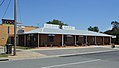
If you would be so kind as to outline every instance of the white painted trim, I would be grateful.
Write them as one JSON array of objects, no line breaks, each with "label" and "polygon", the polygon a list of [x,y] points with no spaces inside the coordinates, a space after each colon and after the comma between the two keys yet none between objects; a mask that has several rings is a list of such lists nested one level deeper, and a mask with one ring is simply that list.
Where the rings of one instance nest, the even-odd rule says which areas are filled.
[{"label": "white painted trim", "polygon": [[95,35],[95,45],[97,45],[97,39]]},{"label": "white painted trim", "polygon": [[75,37],[75,45],[77,45],[76,42],[77,38],[76,40],[76,34]]},{"label": "white painted trim", "polygon": [[64,35],[62,33],[62,46],[64,46]]},{"label": "white painted trim", "polygon": [[112,44],[111,41],[112,41],[112,37],[110,37],[110,44]]},{"label": "white painted trim", "polygon": [[87,39],[87,35],[86,37],[86,46],[88,42]]},{"label": "white painted trim", "polygon": [[38,35],[38,48],[39,46],[39,33]]}]

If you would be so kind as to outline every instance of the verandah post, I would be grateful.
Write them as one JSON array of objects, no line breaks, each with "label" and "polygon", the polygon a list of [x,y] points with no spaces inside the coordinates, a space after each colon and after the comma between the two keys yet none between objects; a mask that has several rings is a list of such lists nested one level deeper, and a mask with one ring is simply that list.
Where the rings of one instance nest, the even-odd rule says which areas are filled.
[{"label": "verandah post", "polygon": [[62,33],[62,46],[64,46],[64,35]]},{"label": "verandah post", "polygon": [[39,46],[39,33],[38,35],[38,48]]}]

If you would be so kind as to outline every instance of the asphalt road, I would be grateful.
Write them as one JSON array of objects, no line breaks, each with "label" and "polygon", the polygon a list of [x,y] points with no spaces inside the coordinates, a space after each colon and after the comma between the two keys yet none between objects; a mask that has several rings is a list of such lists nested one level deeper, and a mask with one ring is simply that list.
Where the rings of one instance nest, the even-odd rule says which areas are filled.
[{"label": "asphalt road", "polygon": [[111,52],[95,53],[91,54],[79,55],[68,56],[56,57],[48,58],[36,59],[22,60],[12,61],[6,62],[8,61],[2,62],[0,62],[0,68],[118,68],[119,66],[119,51],[111,51]]},{"label": "asphalt road", "polygon": [[81,53],[79,54],[84,53],[91,52],[104,51],[115,50],[113,49],[100,47],[95,47],[91,48],[84,48],[70,49],[66,49],[52,50],[41,50],[33,51],[41,54],[49,55],[47,56],[57,55],[61,55],[68,54],[72,54]]}]

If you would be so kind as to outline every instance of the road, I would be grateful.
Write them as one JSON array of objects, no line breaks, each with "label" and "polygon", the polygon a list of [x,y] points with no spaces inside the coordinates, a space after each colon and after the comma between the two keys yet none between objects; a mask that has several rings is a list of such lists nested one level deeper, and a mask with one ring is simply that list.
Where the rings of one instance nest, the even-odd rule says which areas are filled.
[{"label": "road", "polygon": [[80,55],[65,56],[59,57],[44,58],[38,59],[34,59],[24,60],[10,61],[0,62],[0,68],[118,68],[119,66],[119,52],[118,50],[116,51],[107,52],[99,53],[88,54]]},{"label": "road", "polygon": [[35,52],[43,54],[50,56],[56,55],[60,55],[73,54],[77,54],[77,53],[81,54],[95,52],[101,52],[105,51],[103,52],[108,51],[114,51],[114,49],[101,47],[94,47],[90,48],[84,48],[70,49],[66,49],[52,50],[37,50],[33,52]]}]

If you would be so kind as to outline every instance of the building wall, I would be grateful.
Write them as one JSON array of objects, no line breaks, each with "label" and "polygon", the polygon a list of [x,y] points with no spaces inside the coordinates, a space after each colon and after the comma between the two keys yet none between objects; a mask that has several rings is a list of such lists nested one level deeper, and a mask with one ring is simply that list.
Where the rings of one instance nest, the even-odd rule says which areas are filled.
[{"label": "building wall", "polygon": [[25,32],[36,29],[39,27],[29,26],[24,26],[24,32]]},{"label": "building wall", "polygon": [[[48,46],[48,34],[41,34],[40,37],[40,46],[45,46],[46,43]],[[54,42],[51,44],[56,45],[60,45],[61,41],[61,35],[55,35],[54,38]]]},{"label": "building wall", "polygon": [[67,40],[66,45],[74,45],[74,37],[67,37]]},{"label": "building wall", "polygon": [[43,35],[42,33],[40,36],[41,40],[39,41],[41,41],[40,45],[43,46],[47,43],[48,35],[46,34]]},{"label": "building wall", "polygon": [[104,40],[105,41],[104,44],[106,45],[110,44],[110,37],[105,37]]},{"label": "building wall", "polygon": [[[14,37],[14,25],[12,24],[0,24],[0,45],[4,45],[8,43],[8,26],[10,31],[9,32],[9,39],[10,39],[13,44],[14,42],[12,41],[14,41],[13,37],[14,39],[13,35]],[[24,29],[23,29],[25,32],[36,29],[37,28],[39,27],[28,26],[24,26]],[[17,30],[18,32],[18,27]],[[12,38],[12,39],[11,40],[11,38]]]},{"label": "building wall", "polygon": [[87,38],[88,42],[87,40],[88,44],[89,45],[94,45],[95,43],[95,37],[93,36],[88,36]]},{"label": "building wall", "polygon": [[24,35],[20,35],[18,36],[19,42],[18,43],[20,46],[24,46]]},{"label": "building wall", "polygon": [[77,40],[75,41],[77,41],[77,45],[81,45],[85,43],[84,38],[84,36],[77,36]]},{"label": "building wall", "polygon": [[61,36],[62,35],[55,35],[54,38],[54,45],[61,45],[61,39],[62,41]]},{"label": "building wall", "polygon": [[8,27],[10,27],[10,31],[9,35],[14,34],[14,26],[12,25],[0,25],[0,45],[5,45],[8,41]]},{"label": "building wall", "polygon": [[70,36],[72,37],[68,37],[66,34],[64,37],[64,44],[69,45],[74,45],[75,44],[75,40],[73,35]]},{"label": "building wall", "polygon": [[103,37],[96,37],[96,44],[98,45],[102,45],[103,43]]}]

